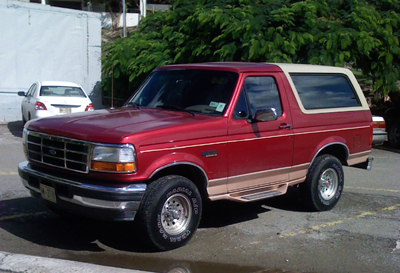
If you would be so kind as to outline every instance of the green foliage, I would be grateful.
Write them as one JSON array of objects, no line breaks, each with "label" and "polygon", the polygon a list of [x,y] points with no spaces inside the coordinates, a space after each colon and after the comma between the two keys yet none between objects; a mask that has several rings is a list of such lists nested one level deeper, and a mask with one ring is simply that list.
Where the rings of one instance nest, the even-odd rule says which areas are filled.
[{"label": "green foliage", "polygon": [[399,40],[400,8],[399,0],[364,1],[360,0],[311,0],[301,1],[279,0],[175,0],[170,11],[150,14],[141,22],[139,29],[127,38],[121,38],[104,48],[103,67],[103,90],[110,90],[112,76],[115,96],[126,100],[149,73],[157,66],[178,63],[226,61],[278,62],[308,63],[341,66],[350,64],[372,78],[375,89],[383,94],[395,89],[400,76],[398,68],[400,56]]}]

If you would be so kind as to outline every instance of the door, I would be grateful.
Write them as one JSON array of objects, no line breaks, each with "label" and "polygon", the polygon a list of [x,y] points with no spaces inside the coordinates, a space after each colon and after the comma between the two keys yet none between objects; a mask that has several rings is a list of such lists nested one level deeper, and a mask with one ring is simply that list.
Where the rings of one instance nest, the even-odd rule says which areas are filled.
[{"label": "door", "polygon": [[36,84],[32,84],[32,85],[29,89],[27,93],[25,98],[23,100],[23,108],[22,106],[23,115],[27,121],[28,119],[29,121],[29,114],[32,110],[32,97],[37,85]]},{"label": "door", "polygon": [[[260,187],[283,181],[288,181],[289,177],[289,172],[292,164],[293,144],[293,135],[291,127],[291,117],[285,94],[281,88],[282,84],[278,75],[273,73],[268,75],[248,75],[244,77],[242,87],[231,118],[230,118],[228,130],[228,191],[231,192],[237,190],[248,188]],[[257,120],[256,115],[263,112],[271,114],[276,113],[263,121]]]}]

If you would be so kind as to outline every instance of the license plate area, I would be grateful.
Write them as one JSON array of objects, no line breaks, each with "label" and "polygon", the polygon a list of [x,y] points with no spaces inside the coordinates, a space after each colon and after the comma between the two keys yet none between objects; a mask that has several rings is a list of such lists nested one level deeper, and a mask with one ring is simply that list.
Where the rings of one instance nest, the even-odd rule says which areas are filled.
[{"label": "license plate area", "polygon": [[66,114],[71,113],[71,108],[67,108],[63,107],[64,108],[60,108],[59,111],[61,113]]},{"label": "license plate area", "polygon": [[41,196],[42,198],[51,202],[56,203],[56,198],[55,189],[46,185],[40,184],[40,190]]}]

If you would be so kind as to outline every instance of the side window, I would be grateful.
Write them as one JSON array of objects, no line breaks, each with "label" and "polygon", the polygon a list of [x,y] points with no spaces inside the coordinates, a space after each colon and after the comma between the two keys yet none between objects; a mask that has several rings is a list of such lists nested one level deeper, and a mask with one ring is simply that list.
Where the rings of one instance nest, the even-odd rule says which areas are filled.
[{"label": "side window", "polygon": [[[253,117],[257,110],[261,110],[266,109],[273,108],[276,110],[277,116],[282,116],[282,106],[278,88],[274,78],[269,76],[261,76],[259,77],[247,77],[244,82],[244,86],[238,99],[234,112],[234,118],[237,119],[245,118],[249,116],[249,113]],[[248,111],[248,105],[251,108]]]},{"label": "side window", "polygon": [[245,119],[249,117],[249,113],[248,109],[246,96],[245,94],[244,87],[242,87],[239,97],[234,110],[234,118],[237,119]]},{"label": "side window", "polygon": [[28,91],[27,94],[28,97],[32,97],[35,89],[36,89],[36,84],[33,84]]},{"label": "side window", "polygon": [[35,93],[39,92],[38,91],[38,88],[36,87],[39,87],[35,84],[31,94],[32,96],[39,95]]},{"label": "side window", "polygon": [[308,73],[306,74],[294,73],[290,74],[304,108],[308,110],[332,108],[336,108],[360,106],[361,104],[357,95],[349,81],[345,75],[337,74],[312,74]]}]

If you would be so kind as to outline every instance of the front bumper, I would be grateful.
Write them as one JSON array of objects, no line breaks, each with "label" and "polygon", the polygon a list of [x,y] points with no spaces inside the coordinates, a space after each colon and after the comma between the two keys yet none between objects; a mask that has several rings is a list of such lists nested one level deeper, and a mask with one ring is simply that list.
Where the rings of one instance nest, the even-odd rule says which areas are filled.
[{"label": "front bumper", "polygon": [[[32,196],[42,200],[47,205],[58,209],[64,211],[102,220],[113,220],[118,221],[129,220],[133,220],[135,216],[147,186],[146,184],[132,184],[121,187],[116,187],[83,183],[49,174],[33,169],[27,161],[19,163],[18,169],[22,182],[26,188],[30,190]],[[52,197],[49,199],[49,189]]]}]

